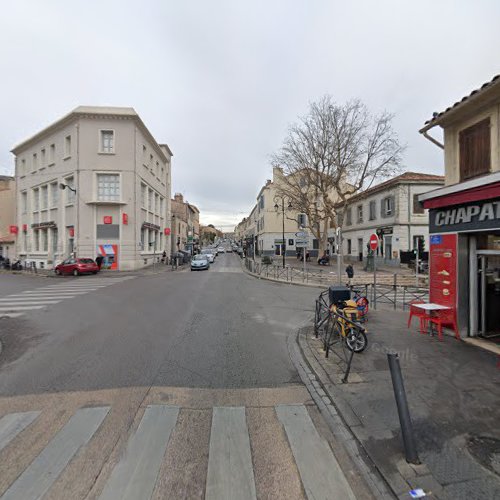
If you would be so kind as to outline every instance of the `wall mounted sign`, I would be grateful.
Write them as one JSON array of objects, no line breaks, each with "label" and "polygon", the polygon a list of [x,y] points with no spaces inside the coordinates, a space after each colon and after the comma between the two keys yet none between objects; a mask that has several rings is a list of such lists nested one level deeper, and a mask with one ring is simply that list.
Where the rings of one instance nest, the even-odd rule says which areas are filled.
[{"label": "wall mounted sign", "polygon": [[31,227],[35,229],[40,229],[53,227],[57,227],[56,222],[54,221],[45,221],[47,222],[43,222],[31,224]]},{"label": "wall mounted sign", "polygon": [[142,227],[144,228],[151,229],[159,231],[160,230],[160,226],[156,225],[152,223],[147,222],[143,222]]},{"label": "wall mounted sign", "polygon": [[457,234],[444,234],[442,235],[436,235],[440,238],[431,237],[430,244],[430,269],[429,276],[430,278],[429,295],[430,302],[448,306],[455,310],[456,306],[457,274]]},{"label": "wall mounted sign", "polygon": [[447,208],[431,209],[429,212],[429,228],[431,233],[437,233],[461,231],[473,231],[500,228],[500,200],[483,200]]},{"label": "wall mounted sign", "polygon": [[69,235],[72,239],[74,236],[74,227],[70,227],[68,229]]},{"label": "wall mounted sign", "polygon": [[112,224],[112,216],[104,216],[103,219],[103,223],[106,224]]},{"label": "wall mounted sign", "polygon": [[18,226],[14,225],[10,225],[9,228],[10,235],[11,234],[18,234]]},{"label": "wall mounted sign", "polygon": [[167,235],[167,236],[171,234],[171,229],[169,228],[165,228],[164,230],[164,234]]},{"label": "wall mounted sign", "polygon": [[128,225],[128,214],[124,213],[122,215],[122,221],[123,225]]}]

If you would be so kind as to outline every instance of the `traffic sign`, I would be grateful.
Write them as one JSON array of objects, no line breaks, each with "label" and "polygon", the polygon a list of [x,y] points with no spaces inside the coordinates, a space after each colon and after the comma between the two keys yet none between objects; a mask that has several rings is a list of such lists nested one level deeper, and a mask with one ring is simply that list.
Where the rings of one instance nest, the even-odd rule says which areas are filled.
[{"label": "traffic sign", "polygon": [[379,241],[378,237],[375,233],[370,236],[369,243],[371,250],[375,251],[378,247]]},{"label": "traffic sign", "polygon": [[296,232],[295,235],[296,237],[301,238],[308,238],[308,232],[303,231],[301,232]]}]

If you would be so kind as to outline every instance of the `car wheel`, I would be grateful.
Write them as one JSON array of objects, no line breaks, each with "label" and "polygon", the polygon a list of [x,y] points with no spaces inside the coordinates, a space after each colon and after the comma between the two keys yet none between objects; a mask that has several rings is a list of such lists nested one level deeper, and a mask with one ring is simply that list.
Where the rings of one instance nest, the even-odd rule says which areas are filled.
[{"label": "car wheel", "polygon": [[92,274],[96,275],[98,271],[93,271]]},{"label": "car wheel", "polygon": [[74,275],[72,276],[79,276],[79,271],[76,269],[74,269],[72,274]]},{"label": "car wheel", "polygon": [[55,269],[55,274],[57,275],[61,275],[61,271],[59,269]]}]

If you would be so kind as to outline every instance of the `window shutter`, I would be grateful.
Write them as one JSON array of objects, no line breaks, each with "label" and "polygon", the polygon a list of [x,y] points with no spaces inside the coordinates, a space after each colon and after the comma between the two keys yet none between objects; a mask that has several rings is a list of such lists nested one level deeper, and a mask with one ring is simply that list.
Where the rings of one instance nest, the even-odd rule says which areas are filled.
[{"label": "window shutter", "polygon": [[380,212],[381,218],[386,218],[385,207],[385,198],[381,200],[380,207]]},{"label": "window shutter", "polygon": [[395,212],[395,196],[393,195],[389,197],[390,203],[391,213],[390,215],[391,217],[396,215]]},{"label": "window shutter", "polygon": [[491,153],[490,138],[490,119],[487,118],[463,130],[459,134],[459,156],[460,179],[461,181],[488,173],[490,170],[490,157]]}]

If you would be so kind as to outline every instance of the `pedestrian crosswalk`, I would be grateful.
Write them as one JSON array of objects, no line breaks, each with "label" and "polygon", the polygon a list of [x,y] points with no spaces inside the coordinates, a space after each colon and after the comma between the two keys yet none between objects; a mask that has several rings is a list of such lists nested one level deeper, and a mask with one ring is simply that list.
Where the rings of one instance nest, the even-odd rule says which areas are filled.
[{"label": "pedestrian crosswalk", "polygon": [[[104,444],[107,434],[99,431],[112,416],[112,406],[104,404],[75,408],[49,438],[42,450],[31,451],[32,435],[37,433],[47,411],[57,411],[57,408],[10,413],[0,417],[0,476],[12,478],[7,482],[0,481],[0,500],[35,500],[47,496],[51,498],[97,498],[101,500],[128,500],[162,498],[249,499],[261,498],[354,499],[354,494],[329,444],[318,432],[306,404],[280,404],[260,409],[241,406],[222,406],[195,409],[160,403],[152,403],[140,408],[132,425],[127,427],[126,435],[119,439],[112,437],[114,449],[104,457],[95,477],[89,477],[89,483],[79,490],[80,496],[66,489],[64,495],[54,492],[56,483],[77,487],[79,476],[71,465],[97,463],[96,449],[110,449]],[[189,479],[194,476],[205,483],[197,490]],[[294,490],[290,475],[295,474],[299,488]],[[198,459],[189,461],[193,449],[199,455]],[[21,452],[28,456],[22,468]],[[200,425],[205,418],[210,425]],[[201,423],[191,428],[185,424]],[[254,425],[258,415],[259,425]],[[199,414],[193,419],[193,411]]]},{"label": "pedestrian crosswalk", "polygon": [[73,279],[39,288],[5,296],[0,298],[0,318],[4,317],[17,318],[28,312],[42,309],[48,306],[56,304],[64,300],[74,298],[88,293],[97,291],[103,288],[132,279],[135,276],[124,276],[126,277],[108,278],[85,278]]}]

